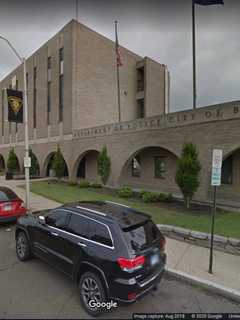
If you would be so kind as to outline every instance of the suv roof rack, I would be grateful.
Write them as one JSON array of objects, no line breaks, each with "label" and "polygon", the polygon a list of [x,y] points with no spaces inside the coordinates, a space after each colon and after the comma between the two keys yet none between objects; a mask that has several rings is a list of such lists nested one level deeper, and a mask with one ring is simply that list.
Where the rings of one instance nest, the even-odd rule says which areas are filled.
[{"label": "suv roof rack", "polygon": [[113,204],[128,208],[131,208],[129,206],[119,203],[111,201],[107,201],[106,199],[105,203]]},{"label": "suv roof rack", "polygon": [[104,216],[106,216],[106,214],[102,212],[91,209],[84,207],[80,206],[76,206],[76,208],[81,209],[83,209],[90,212],[98,214]]}]

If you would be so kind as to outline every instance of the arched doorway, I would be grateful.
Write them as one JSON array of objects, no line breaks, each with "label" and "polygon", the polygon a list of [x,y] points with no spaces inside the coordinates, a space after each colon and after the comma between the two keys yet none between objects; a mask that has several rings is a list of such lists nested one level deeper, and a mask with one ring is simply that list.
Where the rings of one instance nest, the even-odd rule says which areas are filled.
[{"label": "arched doorway", "polygon": [[[53,168],[53,164],[55,152],[51,152],[46,159],[44,164],[44,168],[45,176],[48,177],[55,177],[55,173]],[[64,161],[64,172],[63,177],[68,177],[69,175],[69,173],[67,165],[65,159]]]},{"label": "arched doorway", "polygon": [[31,159],[30,176],[32,178],[39,177],[40,175],[40,166],[38,160],[36,156],[32,151],[33,150],[30,150],[29,155]]},{"label": "arched doorway", "polygon": [[149,190],[168,193],[172,193],[175,195],[179,195],[180,193],[178,188],[175,182],[175,174],[177,166],[177,157],[175,154],[168,150],[159,146],[149,146],[136,151],[128,158],[123,167],[121,171],[119,182],[120,185],[127,185],[138,190]]},{"label": "arched doorway", "polygon": [[95,150],[88,150],[79,156],[75,166],[75,175],[77,179],[85,179],[92,182],[97,182],[99,179],[98,174],[97,163],[98,159],[99,151]]},{"label": "arched doorway", "polygon": [[224,157],[222,165],[221,184],[221,185],[218,189],[218,198],[224,200],[229,200],[233,201],[240,202],[240,152],[240,148],[237,149],[229,153]]}]

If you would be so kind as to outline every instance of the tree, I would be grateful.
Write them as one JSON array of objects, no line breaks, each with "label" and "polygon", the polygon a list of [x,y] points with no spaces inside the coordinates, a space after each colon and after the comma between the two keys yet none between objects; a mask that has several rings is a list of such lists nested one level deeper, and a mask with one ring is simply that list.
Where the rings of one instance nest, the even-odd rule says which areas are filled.
[{"label": "tree", "polygon": [[29,156],[31,159],[30,175],[31,176],[38,175],[39,173],[39,166],[38,161],[34,153],[33,154],[31,147],[29,150]]},{"label": "tree", "polygon": [[63,177],[65,170],[65,166],[66,166],[64,158],[62,154],[59,145],[57,149],[57,150],[54,155],[53,160],[52,166],[55,172],[56,176],[58,179],[59,180]]},{"label": "tree", "polygon": [[19,165],[18,163],[18,159],[14,151],[14,148],[12,148],[9,152],[7,163],[7,168],[9,172],[14,173],[16,171],[17,171]]},{"label": "tree", "polygon": [[177,170],[175,179],[183,195],[187,209],[190,207],[190,203],[192,199],[194,194],[197,190],[199,186],[199,175],[201,170],[201,166],[198,157],[198,153],[197,149],[195,145],[191,143],[185,143],[183,146],[181,157],[177,162]]},{"label": "tree", "polygon": [[105,186],[107,182],[111,172],[111,160],[107,153],[107,149],[106,146],[104,146],[98,157],[98,173],[101,178],[102,181]]}]

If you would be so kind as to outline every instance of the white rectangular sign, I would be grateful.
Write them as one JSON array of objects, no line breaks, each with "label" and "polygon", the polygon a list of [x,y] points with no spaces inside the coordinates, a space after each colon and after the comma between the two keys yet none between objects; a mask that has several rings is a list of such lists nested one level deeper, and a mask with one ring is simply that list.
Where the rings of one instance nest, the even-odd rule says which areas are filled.
[{"label": "white rectangular sign", "polygon": [[30,168],[31,166],[31,158],[29,157],[24,157],[24,168]]},{"label": "white rectangular sign", "polygon": [[212,161],[212,168],[211,185],[214,186],[220,186],[221,184],[221,178],[222,160],[222,154],[223,154],[222,150],[218,149],[214,149],[216,150],[213,150]]}]

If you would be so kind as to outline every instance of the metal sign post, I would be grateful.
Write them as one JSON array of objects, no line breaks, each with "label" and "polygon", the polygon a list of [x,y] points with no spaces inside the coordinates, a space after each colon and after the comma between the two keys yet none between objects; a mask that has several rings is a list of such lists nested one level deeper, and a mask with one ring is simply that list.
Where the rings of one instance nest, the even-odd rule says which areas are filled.
[{"label": "metal sign post", "polygon": [[216,149],[214,151],[213,149],[212,162],[212,168],[211,185],[214,187],[213,192],[213,204],[212,217],[211,236],[210,250],[209,267],[209,273],[212,274],[213,258],[213,248],[214,232],[214,228],[216,209],[216,202],[217,186],[221,186],[221,179],[222,159],[222,150]]}]

